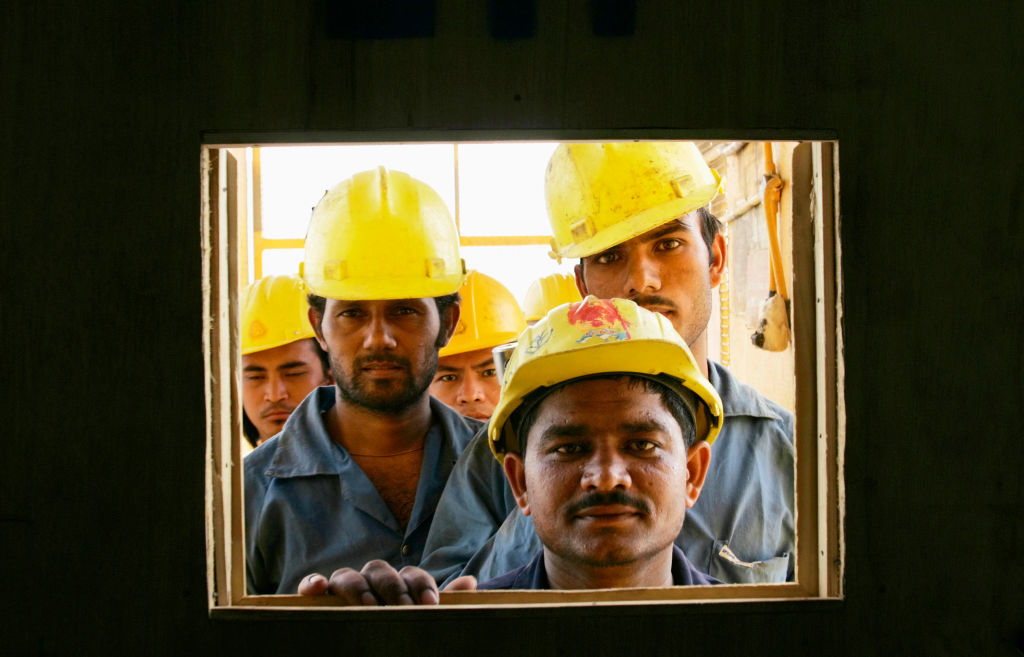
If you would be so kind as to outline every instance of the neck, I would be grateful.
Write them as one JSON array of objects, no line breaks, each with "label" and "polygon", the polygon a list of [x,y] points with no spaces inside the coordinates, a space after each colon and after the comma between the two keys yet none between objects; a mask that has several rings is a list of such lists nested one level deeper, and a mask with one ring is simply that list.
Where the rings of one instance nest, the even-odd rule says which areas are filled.
[{"label": "neck", "polygon": [[344,401],[336,391],[336,404],[326,415],[325,422],[330,438],[351,453],[367,456],[391,455],[412,450],[420,446],[430,426],[431,414],[427,393],[407,408],[397,413],[383,413]]},{"label": "neck", "polygon": [[707,330],[705,329],[692,343],[688,345],[696,363],[706,379],[709,375],[709,369],[707,359],[708,354],[707,341]]},{"label": "neck", "polygon": [[639,588],[644,587],[664,587],[673,585],[672,568],[672,545],[652,555],[647,555],[629,563],[611,566],[597,566],[564,559],[544,547],[544,563],[549,583],[552,589]]}]

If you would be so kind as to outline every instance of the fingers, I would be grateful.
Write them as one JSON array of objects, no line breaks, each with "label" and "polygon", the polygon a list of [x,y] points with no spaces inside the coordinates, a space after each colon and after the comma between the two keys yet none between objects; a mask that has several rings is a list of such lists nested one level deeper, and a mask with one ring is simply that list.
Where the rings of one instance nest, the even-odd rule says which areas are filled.
[{"label": "fingers", "polygon": [[[409,566],[397,571],[385,561],[377,560],[367,563],[361,571],[345,568],[334,571],[329,579],[315,573],[307,576],[300,581],[298,593],[305,596],[316,596],[330,593],[337,597],[342,605],[354,606],[403,605],[437,605],[439,601],[438,588],[432,576],[420,568]],[[477,584],[474,577],[463,577],[455,580],[449,588],[462,580],[471,580],[471,584],[461,583],[459,590],[474,590]]]},{"label": "fingers", "polygon": [[461,576],[451,581],[444,589],[446,591],[476,591],[478,583],[476,577],[469,575]]},{"label": "fingers", "polygon": [[366,564],[361,572],[382,604],[392,605],[437,604],[439,600],[436,583],[427,571],[409,565],[398,571],[382,560],[375,560]]},{"label": "fingers", "polygon": [[328,580],[320,574],[314,573],[305,577],[300,581],[297,594],[305,596],[316,596],[325,594],[328,590]]},{"label": "fingers", "polygon": [[380,604],[371,587],[370,583],[361,573],[349,568],[343,568],[333,572],[329,581],[329,592],[339,598],[342,604],[354,606],[376,606]]}]

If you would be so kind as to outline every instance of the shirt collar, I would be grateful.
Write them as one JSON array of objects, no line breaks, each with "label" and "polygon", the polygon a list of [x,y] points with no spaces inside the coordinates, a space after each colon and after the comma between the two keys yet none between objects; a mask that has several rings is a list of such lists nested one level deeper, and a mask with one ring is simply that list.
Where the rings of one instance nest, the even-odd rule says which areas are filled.
[{"label": "shirt collar", "polygon": [[[274,455],[266,470],[266,476],[281,478],[333,474],[339,474],[344,467],[334,455],[335,446],[326,429],[324,422],[324,413],[335,406],[336,399],[334,386],[320,386],[304,399],[288,419],[277,438],[278,444]],[[458,424],[464,425],[461,434],[473,435],[479,422],[468,420],[435,399],[431,397],[432,426],[440,425],[442,438],[441,459],[453,462],[459,457],[454,442]]]},{"label": "shirt collar", "polygon": [[749,416],[765,418],[773,420],[782,420],[781,416],[769,406],[764,397],[750,386],[739,381],[725,366],[708,359],[709,381],[718,392],[722,400],[725,417],[736,416]]}]

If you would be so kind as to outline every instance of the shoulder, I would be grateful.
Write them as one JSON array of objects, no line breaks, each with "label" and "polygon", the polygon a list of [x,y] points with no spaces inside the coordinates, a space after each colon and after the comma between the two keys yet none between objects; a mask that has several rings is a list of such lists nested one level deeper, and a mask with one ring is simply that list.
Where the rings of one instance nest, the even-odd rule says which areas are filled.
[{"label": "shoulder", "polygon": [[792,447],[794,431],[794,417],[791,412],[763,395],[754,388],[742,382],[725,367],[713,361],[709,361],[709,379],[722,398],[725,415],[723,434],[740,432],[764,437],[770,440],[778,440]]},{"label": "shoulder", "polygon": [[463,416],[434,397],[430,397],[430,404],[435,421],[442,426],[459,453],[468,445],[473,437],[486,425],[478,420]]},{"label": "shoulder", "polygon": [[532,590],[549,588],[543,565],[543,552],[539,552],[531,562],[523,566],[486,581],[478,585],[478,590]]}]

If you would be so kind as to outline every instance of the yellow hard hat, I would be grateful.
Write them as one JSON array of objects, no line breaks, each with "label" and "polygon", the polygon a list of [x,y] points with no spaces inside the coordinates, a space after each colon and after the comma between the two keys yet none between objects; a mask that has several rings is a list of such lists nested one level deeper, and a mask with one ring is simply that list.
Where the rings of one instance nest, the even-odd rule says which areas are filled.
[{"label": "yellow hard hat", "polygon": [[246,287],[241,312],[241,342],[243,355],[274,348],[302,339],[313,338],[315,334],[308,317],[307,291],[300,277],[292,275],[271,275],[258,280]]},{"label": "yellow hard hat", "polygon": [[459,254],[459,241],[455,225],[445,204],[431,187],[405,173],[379,168],[354,175],[329,190],[314,209],[305,240],[305,255],[300,271],[308,287],[314,294],[333,299],[368,300],[437,297],[456,292],[465,278],[465,265]]},{"label": "yellow hard hat", "polygon": [[676,390],[685,401],[691,391],[698,401],[694,418],[697,439],[713,442],[722,427],[723,407],[719,395],[698,367],[686,343],[664,317],[623,299],[604,300],[589,295],[580,302],[558,306],[538,322],[524,331],[504,371],[501,395],[488,426],[489,444],[499,462],[507,451],[520,452],[520,443],[509,419],[528,395],[538,389],[581,377],[599,374],[632,374],[656,379]]},{"label": "yellow hard hat", "polygon": [[494,347],[514,340],[526,326],[522,311],[511,292],[495,279],[476,271],[471,271],[460,289],[461,303],[461,315],[453,336],[447,345],[438,351],[441,357]]},{"label": "yellow hard hat", "polygon": [[551,256],[557,259],[585,257],[603,251],[707,204],[719,190],[720,178],[705,162],[698,148],[691,142],[626,142],[622,143],[575,143],[558,145],[549,162],[546,173],[546,203],[553,234]]},{"label": "yellow hard hat", "polygon": [[534,322],[546,315],[549,310],[561,304],[578,301],[582,299],[573,277],[566,274],[554,273],[536,280],[531,284],[526,293],[523,308],[524,315],[527,322]]}]

